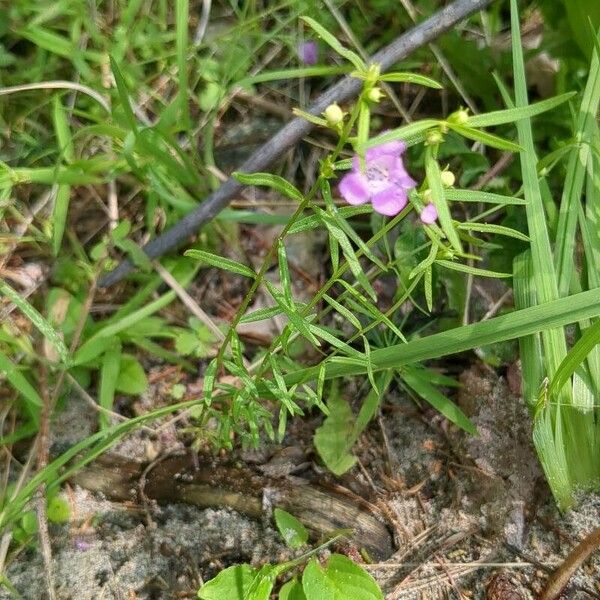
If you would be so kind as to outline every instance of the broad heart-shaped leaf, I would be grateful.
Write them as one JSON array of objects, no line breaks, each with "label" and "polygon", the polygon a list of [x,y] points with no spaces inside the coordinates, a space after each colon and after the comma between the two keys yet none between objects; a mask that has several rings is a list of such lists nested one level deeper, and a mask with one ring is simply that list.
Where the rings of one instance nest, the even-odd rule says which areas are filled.
[{"label": "broad heart-shaped leaf", "polygon": [[304,571],[302,579],[302,585],[307,600],[383,600],[383,594],[374,579],[358,565],[343,555],[333,554],[329,559],[327,567],[323,569],[315,558],[311,559]]},{"label": "broad heart-shaped leaf", "polygon": [[294,578],[283,585],[280,590],[278,598],[280,600],[307,600],[306,596],[304,593],[301,583],[295,578]]},{"label": "broad heart-shaped leaf", "polygon": [[353,467],[357,459],[349,452],[356,441],[355,434],[355,419],[350,406],[347,401],[333,393],[327,403],[329,415],[324,422],[316,431],[314,438],[314,443],[318,453],[325,463],[328,469],[336,475],[341,475]]},{"label": "broad heart-shaped leaf", "polygon": [[287,546],[293,549],[299,548],[307,542],[308,538],[308,531],[301,522],[292,515],[284,510],[275,507],[274,513],[274,517],[277,527]]},{"label": "broad heart-shaped leaf", "polygon": [[127,354],[122,354],[119,373],[116,384],[116,390],[126,394],[134,395],[138,395],[142,393],[148,388],[148,382],[143,367],[134,356]]},{"label": "broad heart-shaped leaf", "polygon": [[213,579],[205,583],[198,591],[198,599],[203,600],[245,600],[246,595],[251,585],[257,574],[256,570],[246,564],[241,564],[230,567],[222,571]]}]

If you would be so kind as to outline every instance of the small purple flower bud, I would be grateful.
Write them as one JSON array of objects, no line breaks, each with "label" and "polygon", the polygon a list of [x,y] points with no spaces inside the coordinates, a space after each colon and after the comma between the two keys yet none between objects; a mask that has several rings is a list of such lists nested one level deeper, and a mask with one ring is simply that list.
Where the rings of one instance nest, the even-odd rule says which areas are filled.
[{"label": "small purple flower bud", "polygon": [[431,224],[435,222],[438,217],[438,213],[436,208],[434,204],[430,203],[431,204],[426,205],[422,211],[420,215],[420,220],[425,224]]},{"label": "small purple flower bud", "polygon": [[91,548],[91,544],[88,542],[79,538],[75,539],[74,544],[75,549],[81,552],[85,552]]},{"label": "small purple flower bud", "polygon": [[315,65],[318,61],[318,47],[316,42],[312,41],[308,41],[300,44],[298,51],[299,58],[307,65]]}]

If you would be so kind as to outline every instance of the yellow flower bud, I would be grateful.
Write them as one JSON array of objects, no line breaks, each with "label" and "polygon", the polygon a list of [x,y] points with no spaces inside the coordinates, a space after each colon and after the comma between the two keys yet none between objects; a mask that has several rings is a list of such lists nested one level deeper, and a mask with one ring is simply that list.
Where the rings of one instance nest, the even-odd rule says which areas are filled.
[{"label": "yellow flower bud", "polygon": [[453,173],[453,172],[446,170],[448,171],[443,171],[441,174],[441,179],[443,186],[448,187],[452,187],[454,184],[456,179],[454,174]]},{"label": "yellow flower bud", "polygon": [[385,95],[379,87],[373,87],[368,93],[368,99],[373,102],[378,103]]},{"label": "yellow flower bud", "polygon": [[329,126],[335,126],[342,122],[344,118],[345,114],[339,106],[335,102],[326,108],[323,114]]}]

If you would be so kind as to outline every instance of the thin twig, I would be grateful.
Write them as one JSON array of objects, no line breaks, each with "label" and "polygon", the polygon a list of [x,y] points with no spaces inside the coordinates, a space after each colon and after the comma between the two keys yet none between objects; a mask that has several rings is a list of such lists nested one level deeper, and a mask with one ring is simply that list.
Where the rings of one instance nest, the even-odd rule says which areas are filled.
[{"label": "thin twig", "polygon": [[177,295],[183,303],[200,321],[204,323],[217,338],[221,341],[225,340],[225,336],[211,318],[195,301],[188,293],[177,281],[168,270],[163,267],[158,261],[154,261],[153,265],[155,269],[161,277]]},{"label": "thin twig", "polygon": [[[385,71],[417,49],[437,38],[465,18],[489,5],[494,0],[455,0],[454,2],[402,35],[382,50],[372,57],[372,62],[380,65],[381,69]],[[242,185],[237,180],[230,178],[205,199],[203,203],[168,230],[147,244],[143,249],[152,260],[178,246],[201,227],[213,219],[241,189]],[[263,170],[304,137],[315,125],[301,118],[294,118],[241,165],[240,171],[251,173]],[[327,106],[334,102],[345,102],[355,97],[362,88],[362,80],[347,76],[318,97],[308,110],[311,114],[318,115],[324,111]],[[103,287],[109,286],[119,281],[134,269],[134,265],[129,260],[125,260],[114,270],[103,278],[99,284]]]},{"label": "thin twig", "polygon": [[109,113],[111,112],[109,104],[103,96],[93,89],[85,85],[64,80],[56,80],[37,83],[25,84],[0,88],[0,96],[34,90],[47,89],[68,89],[78,91],[91,97]]},{"label": "thin twig", "polygon": [[[49,600],[56,600],[56,595],[54,584],[52,554],[46,507],[46,483],[42,483],[37,489],[35,502],[40,548],[43,560],[47,591]],[[43,471],[49,463],[50,429],[50,419],[52,408],[52,401],[48,392],[47,369],[42,363],[40,386],[40,390],[43,402],[40,419],[37,441],[37,472]]]},{"label": "thin twig", "polygon": [[540,600],[554,600],[558,598],[566,585],[575,572],[591,554],[600,547],[600,527],[597,527],[578,545],[574,548],[561,565],[551,577],[547,583],[545,588],[540,597]]}]

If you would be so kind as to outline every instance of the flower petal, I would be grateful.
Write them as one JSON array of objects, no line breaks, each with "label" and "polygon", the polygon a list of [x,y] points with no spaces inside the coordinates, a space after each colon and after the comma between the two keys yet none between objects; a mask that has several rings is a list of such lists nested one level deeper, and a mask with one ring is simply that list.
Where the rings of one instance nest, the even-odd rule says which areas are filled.
[{"label": "flower petal", "polygon": [[372,196],[372,204],[375,211],[386,216],[395,216],[405,207],[408,201],[406,191],[401,187],[394,185],[392,185]]},{"label": "flower petal", "polygon": [[425,224],[431,224],[435,222],[438,217],[438,213],[436,208],[434,204],[430,203],[431,204],[426,205],[421,212],[420,216],[420,220]]},{"label": "flower petal", "polygon": [[346,202],[352,205],[357,205],[362,204],[368,201],[370,197],[369,183],[365,176],[359,173],[351,172],[343,177],[339,184],[339,191]]},{"label": "flower petal", "polygon": [[368,149],[366,152],[365,156],[367,160],[372,160],[385,155],[394,155],[399,156],[405,151],[406,147],[405,143],[400,140],[393,140]]},{"label": "flower petal", "polygon": [[389,178],[391,183],[398,185],[405,189],[411,189],[416,187],[416,183],[408,173],[405,168],[402,160],[399,156],[394,162],[393,166],[390,170]]}]

